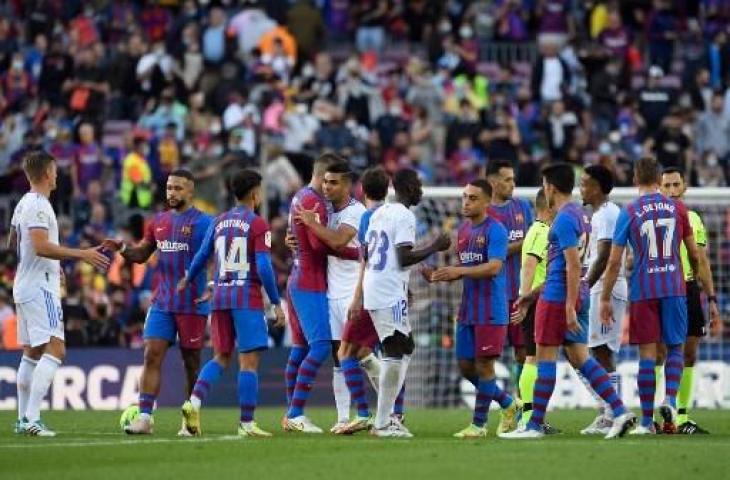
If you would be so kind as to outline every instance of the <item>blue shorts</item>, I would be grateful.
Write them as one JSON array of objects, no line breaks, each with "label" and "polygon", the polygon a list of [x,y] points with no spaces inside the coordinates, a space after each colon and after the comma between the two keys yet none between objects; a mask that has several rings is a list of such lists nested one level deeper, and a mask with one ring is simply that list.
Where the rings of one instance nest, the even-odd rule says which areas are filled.
[{"label": "blue shorts", "polygon": [[213,345],[216,352],[225,353],[231,353],[236,343],[239,353],[244,353],[268,349],[268,329],[263,310],[245,309],[233,309],[231,310],[213,310],[211,314],[211,333]]},{"label": "blue shorts", "polygon": [[290,296],[307,343],[311,344],[318,341],[332,341],[332,336],[329,318],[329,311],[328,300],[325,292],[317,292],[305,291],[292,287],[290,290]]},{"label": "blue shorts", "polygon": [[148,311],[145,322],[143,335],[144,339],[160,339],[165,340],[172,344],[179,338],[181,348],[194,349],[201,349],[203,345],[207,320],[207,315],[163,311],[153,306]]}]

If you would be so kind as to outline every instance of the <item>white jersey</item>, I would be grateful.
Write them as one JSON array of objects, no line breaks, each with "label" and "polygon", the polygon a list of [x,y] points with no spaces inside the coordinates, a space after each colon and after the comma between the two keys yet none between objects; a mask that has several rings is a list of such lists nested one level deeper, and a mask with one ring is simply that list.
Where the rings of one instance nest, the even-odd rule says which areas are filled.
[{"label": "white jersey", "polygon": [[[327,276],[328,289],[327,293],[328,299],[340,299],[353,297],[359,275],[359,262],[355,260],[347,260],[328,255]],[[358,232],[362,216],[366,210],[363,204],[352,198],[348,205],[340,211],[332,211],[329,216],[328,228],[336,230],[342,225],[346,225],[354,229],[355,235],[352,240],[348,243],[347,247],[359,248]]]},{"label": "white jersey", "polygon": [[[607,240],[611,241],[614,233],[616,222],[620,212],[620,208],[614,202],[608,201],[594,212],[591,221],[591,232],[586,262],[586,266],[591,267],[598,257],[598,245],[599,241]],[[617,298],[625,300],[628,298],[628,288],[625,270],[625,254],[624,254],[618,276],[612,294]],[[591,294],[596,294],[602,292],[605,272],[591,289]]]},{"label": "white jersey", "polygon": [[11,222],[16,234],[18,249],[18,265],[14,282],[13,293],[15,303],[22,303],[30,301],[39,294],[41,289],[46,291],[58,298],[60,297],[60,261],[38,256],[34,250],[30,236],[30,231],[34,229],[45,229],[48,233],[48,240],[52,243],[59,245],[59,235],[56,217],[48,198],[38,193],[28,191],[16,205]]},{"label": "white jersey", "polygon": [[401,268],[397,256],[397,247],[404,245],[415,245],[416,218],[414,214],[401,203],[389,203],[378,208],[371,216],[365,238],[366,246],[368,250],[368,258],[363,283],[363,291],[364,309],[373,310],[389,308],[406,299],[408,290],[409,268]]}]

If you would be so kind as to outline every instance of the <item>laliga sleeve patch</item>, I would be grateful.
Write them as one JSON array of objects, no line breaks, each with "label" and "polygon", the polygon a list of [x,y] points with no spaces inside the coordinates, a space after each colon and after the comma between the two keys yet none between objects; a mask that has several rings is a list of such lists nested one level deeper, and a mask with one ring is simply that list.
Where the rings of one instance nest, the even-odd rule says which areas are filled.
[{"label": "laliga sleeve patch", "polygon": [[269,231],[268,230],[265,234],[264,238],[264,242],[267,248],[271,248],[272,240],[271,232]]}]

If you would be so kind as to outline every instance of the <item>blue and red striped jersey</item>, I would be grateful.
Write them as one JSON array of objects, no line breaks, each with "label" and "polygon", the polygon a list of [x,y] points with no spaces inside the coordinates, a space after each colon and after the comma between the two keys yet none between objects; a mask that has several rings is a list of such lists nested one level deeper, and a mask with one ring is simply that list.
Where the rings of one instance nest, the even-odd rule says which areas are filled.
[{"label": "blue and red striped jersey", "polygon": [[680,248],[684,239],[692,234],[685,205],[657,192],[641,196],[622,209],[618,217],[613,238],[613,244],[624,247],[629,243],[632,248],[634,257],[629,286],[630,290],[630,300],[635,301],[685,295],[685,284],[680,256]]},{"label": "blue and red striped jersey", "polygon": [[[461,302],[458,317],[459,323],[470,325],[507,325],[509,321],[508,314],[508,304],[505,268],[504,264],[496,276],[489,278],[477,279],[464,276]],[[495,258],[503,262],[507,259],[508,237],[506,228],[498,221],[488,216],[481,224],[474,225],[469,221],[464,222],[458,231],[457,252],[460,262],[464,266],[474,266],[486,263]]]},{"label": "blue and red striped jersey", "polygon": [[[211,306],[213,310],[250,309],[257,310],[263,309],[262,280],[259,270],[261,264],[257,260],[258,254],[270,255],[271,235],[267,222],[251,210],[243,206],[237,206],[217,217],[209,228],[202,246],[191,267],[191,274],[204,267],[211,254],[215,253],[215,267],[213,276],[214,290]],[[271,301],[278,304],[278,294],[273,292],[277,296]]]},{"label": "blue and red striped jersey", "polygon": [[192,280],[188,289],[182,292],[175,291],[177,284],[185,275],[195,254],[200,248],[211,221],[212,217],[195,208],[191,208],[181,213],[170,210],[158,213],[146,226],[144,239],[156,246],[158,259],[155,274],[156,284],[153,297],[153,305],[160,310],[178,313],[196,313],[207,316],[210,306],[205,302],[196,305],[194,301],[204,293],[208,276],[204,270]]},{"label": "blue and red striped jersey", "polygon": [[319,224],[328,225],[328,203],[324,197],[310,186],[306,186],[298,191],[292,200],[290,207],[289,222],[289,229],[296,238],[298,246],[294,254],[294,263],[291,273],[292,287],[302,290],[323,293],[327,291],[327,258],[329,250],[325,244],[320,240],[304,225],[297,223],[292,219],[297,209],[316,210],[319,216]]},{"label": "blue and red striped jersey", "polygon": [[[534,215],[530,202],[522,199],[512,198],[501,205],[490,205],[488,212],[489,216],[501,222],[507,230],[509,243],[523,241],[534,220]],[[508,256],[505,267],[508,300],[516,300],[519,296],[519,292],[521,265],[521,255],[519,251]]]},{"label": "blue and red striped jersey", "polygon": [[577,203],[567,202],[558,212],[548,233],[548,260],[545,284],[541,297],[552,302],[564,302],[567,295],[567,285],[566,262],[564,254],[565,250],[574,247],[578,249],[581,264],[579,299],[587,299],[589,292],[588,284],[585,278],[584,258],[587,252],[591,229],[590,221],[584,210]]}]

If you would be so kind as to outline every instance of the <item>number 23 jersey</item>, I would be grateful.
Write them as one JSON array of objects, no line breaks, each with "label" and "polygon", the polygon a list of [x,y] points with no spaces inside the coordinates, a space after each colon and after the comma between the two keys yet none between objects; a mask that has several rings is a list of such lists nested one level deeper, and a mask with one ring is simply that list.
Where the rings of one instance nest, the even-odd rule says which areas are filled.
[{"label": "number 23 jersey", "polygon": [[416,219],[414,214],[401,203],[388,203],[375,210],[370,218],[368,228],[365,233],[363,245],[367,252],[367,258],[363,282],[363,292],[364,308],[368,310],[376,310],[388,308],[407,298],[408,285],[410,272],[408,268],[401,268],[397,255],[397,247],[415,244]]}]

